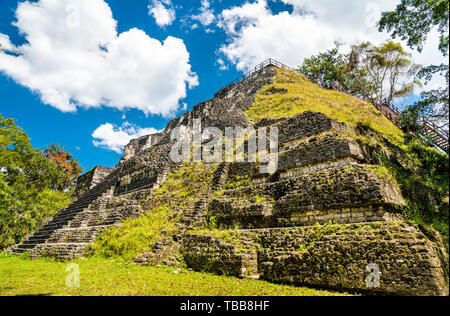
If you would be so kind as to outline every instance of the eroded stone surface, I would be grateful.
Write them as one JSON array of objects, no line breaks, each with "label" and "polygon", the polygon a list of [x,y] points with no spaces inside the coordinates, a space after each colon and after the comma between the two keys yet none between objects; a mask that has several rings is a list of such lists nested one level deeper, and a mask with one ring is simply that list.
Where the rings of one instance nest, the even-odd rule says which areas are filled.
[{"label": "eroded stone surface", "polygon": [[[377,171],[377,166],[367,166],[365,151],[355,139],[355,134],[352,128],[321,113],[305,112],[288,118],[266,119],[254,125],[243,112],[250,108],[260,90],[273,82],[276,71],[272,66],[263,69],[242,82],[222,89],[210,100],[200,104],[191,111],[172,121],[161,133],[133,140],[125,149],[125,156],[114,169],[98,167],[80,177],[74,195],[76,201],[61,211],[36,232],[10,250],[15,253],[29,252],[32,258],[47,256],[68,260],[78,257],[103,229],[114,226],[118,227],[123,220],[140,215],[147,211],[145,202],[154,189],[166,180],[168,174],[180,166],[171,160],[169,154],[172,144],[170,134],[173,129],[184,125],[192,129],[194,119],[200,119],[203,127],[214,126],[222,130],[226,127],[278,127],[280,139],[278,170],[275,174],[262,174],[258,163],[220,163],[214,175],[213,185],[214,195],[201,198],[192,209],[184,210],[179,223],[180,231],[174,236],[166,236],[155,245],[150,253],[140,255],[134,260],[142,264],[182,265],[181,254],[187,267],[196,270],[243,277],[261,278],[270,281],[346,290],[415,295],[442,295],[448,293],[448,256],[440,245],[439,239],[404,221],[398,210],[405,204],[397,184]],[[382,274],[380,287],[368,288],[365,282],[367,264],[377,264]],[[205,224],[213,222],[217,227],[212,232],[205,228]],[[269,88],[266,93],[275,92]]]},{"label": "eroded stone surface", "polygon": [[[433,244],[418,228],[410,230],[411,224],[406,222],[378,223],[288,228],[275,228],[255,230],[230,231],[218,237],[198,235],[190,235],[183,240],[183,250],[190,266],[199,271],[203,270],[237,276],[248,276],[256,273],[262,279],[275,282],[323,287],[344,290],[385,293],[400,295],[448,295],[448,281],[442,272],[446,267],[439,259],[442,245]],[[365,282],[370,273],[365,269],[371,264],[377,264],[380,279],[378,287],[371,287]],[[251,273],[246,270],[249,262],[257,261],[257,268],[251,264]]]}]

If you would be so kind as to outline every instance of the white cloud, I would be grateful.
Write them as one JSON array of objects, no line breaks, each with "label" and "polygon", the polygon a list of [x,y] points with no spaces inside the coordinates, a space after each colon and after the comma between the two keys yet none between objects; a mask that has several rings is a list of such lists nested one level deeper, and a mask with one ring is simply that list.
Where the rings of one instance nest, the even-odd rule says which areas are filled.
[{"label": "white cloud", "polygon": [[218,66],[219,64],[219,69],[223,71],[228,69],[228,67],[223,59],[219,58],[217,61]]},{"label": "white cloud", "polygon": [[153,134],[160,132],[160,131],[153,128],[142,128],[128,122],[124,122],[121,126],[116,126],[110,123],[106,123],[101,125],[93,132],[92,136],[95,140],[93,142],[94,146],[101,148],[110,150],[122,155],[124,146],[128,144],[132,139],[138,138],[142,136]]},{"label": "white cloud", "polygon": [[175,21],[176,17],[175,10],[172,5],[171,0],[152,0],[148,7],[149,11],[148,13],[154,17],[157,25],[161,27],[167,26],[171,24]]},{"label": "white cloud", "polygon": [[[189,55],[183,40],[169,36],[163,43],[150,37],[143,31],[135,28],[119,34],[116,29],[117,23],[113,18],[111,10],[104,0],[41,0],[37,2],[21,2],[17,8],[15,25],[25,37],[27,43],[16,48],[5,34],[0,34],[0,41],[4,41],[5,52],[0,53],[0,70],[20,84],[38,93],[43,102],[65,112],[76,111],[78,107],[99,107],[103,105],[121,110],[135,108],[149,114],[173,115],[180,107],[180,100],[186,97],[186,85],[192,87],[198,84],[197,76],[190,70]],[[17,53],[8,55],[8,51]]]},{"label": "white cloud", "polygon": [[[297,66],[305,58],[334,46],[335,41],[345,42],[349,44],[353,43],[359,39],[367,39],[367,28],[364,24],[364,9],[359,12],[359,18],[351,23],[347,23],[344,16],[340,16],[341,22],[334,24],[331,18],[336,12],[326,5],[336,2],[341,5],[332,5],[340,10],[351,11],[346,0],[345,5],[338,1],[326,1],[316,5],[308,6],[316,1],[288,0],[281,0],[286,3],[295,3],[295,10],[291,13],[285,11],[274,14],[269,8],[266,0],[258,0],[252,3],[248,3],[225,10],[221,14],[221,21],[219,25],[227,33],[229,42],[221,47],[220,51],[231,61],[236,64],[239,70],[245,70],[270,57],[274,58],[293,66]],[[320,18],[323,11],[331,14]],[[314,13],[316,7],[322,10]],[[357,25],[359,20],[362,25]]]},{"label": "white cloud", "polygon": [[[303,59],[317,53],[334,47],[336,41],[344,44],[343,49],[348,51],[350,45],[364,41],[370,41],[377,44],[392,38],[386,33],[379,33],[376,24],[382,12],[395,9],[400,0],[374,0],[370,2],[355,0],[269,0],[275,2],[283,2],[294,7],[292,12],[284,12],[274,13],[270,10],[267,0],[256,0],[221,11],[219,25],[227,35],[228,40],[219,50],[219,64],[222,68],[220,58],[224,57],[236,65],[238,70],[246,70],[271,57],[294,67],[302,63]],[[438,34],[433,32],[422,54],[411,50],[414,62],[425,65],[445,63],[446,59],[441,56],[437,48]],[[435,86],[440,84],[438,80],[430,85]]]},{"label": "white cloud", "polygon": [[20,52],[19,48],[18,48],[12,44],[8,35],[0,33],[0,45],[1,45],[0,49],[7,52],[16,53],[20,53]]},{"label": "white cloud", "polygon": [[201,2],[201,6],[197,15],[193,15],[190,17],[194,20],[198,21],[204,26],[208,26],[215,22],[216,18],[214,14],[214,10],[212,9],[211,8],[209,0],[202,0]]}]

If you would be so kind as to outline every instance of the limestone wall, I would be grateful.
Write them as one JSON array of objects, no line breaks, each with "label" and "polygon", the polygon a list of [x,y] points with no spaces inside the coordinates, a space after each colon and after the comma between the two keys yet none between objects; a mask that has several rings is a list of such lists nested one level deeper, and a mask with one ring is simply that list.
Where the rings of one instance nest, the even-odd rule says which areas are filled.
[{"label": "limestone wall", "polygon": [[147,135],[131,141],[124,149],[124,156],[121,161],[125,161],[131,158],[137,154],[145,150],[154,146],[159,143],[160,139],[161,141],[162,134],[158,133],[157,134]]},{"label": "limestone wall", "polygon": [[[405,222],[379,223],[267,229],[221,232],[222,237],[190,235],[182,249],[184,255],[188,260],[188,266],[198,271],[207,271],[217,273],[222,268],[228,275],[243,276],[240,269],[243,265],[239,260],[237,253],[246,253],[250,256],[249,261],[257,260],[257,273],[262,279],[267,281],[334,289],[366,292],[387,293],[397,295],[448,295],[448,277],[443,272],[448,267],[440,260],[443,249],[439,248],[439,243],[434,243],[415,225]],[[379,269],[379,285],[372,287],[366,281],[371,271],[366,270],[369,264],[376,264]]]},{"label": "limestone wall", "polygon": [[[344,289],[380,292],[402,295],[448,295],[448,284],[443,273],[445,268],[439,258],[438,251],[426,236],[420,232],[418,228],[405,223],[385,223],[377,225],[362,224],[337,227],[328,231],[312,228],[280,230],[267,230],[258,233],[262,245],[264,249],[258,253],[258,267],[263,279],[272,281]],[[380,286],[369,289],[365,281],[369,273],[365,268],[370,264],[377,264],[380,272]]]},{"label": "limestone wall", "polygon": [[84,194],[97,185],[102,182],[102,180],[112,172],[113,168],[97,166],[92,169],[79,177],[72,195],[73,198],[77,199]]},{"label": "limestone wall", "polygon": [[279,131],[279,143],[282,144],[320,134],[325,131],[334,130],[340,132],[348,132],[349,128],[346,124],[337,122],[336,120],[330,118],[324,114],[310,111],[307,111],[287,118],[269,119],[263,120],[256,125],[259,127],[268,126],[277,127]]},{"label": "limestone wall", "polygon": [[187,265],[197,271],[202,271],[231,276],[243,277],[252,276],[257,274],[257,268],[256,251],[244,247],[240,248],[228,242],[205,235],[197,235],[186,235],[183,239],[181,252]]}]

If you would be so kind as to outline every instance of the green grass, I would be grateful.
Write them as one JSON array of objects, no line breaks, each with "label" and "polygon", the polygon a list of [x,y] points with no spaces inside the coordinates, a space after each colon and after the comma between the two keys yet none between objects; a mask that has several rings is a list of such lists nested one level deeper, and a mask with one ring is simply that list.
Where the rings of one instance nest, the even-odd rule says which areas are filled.
[{"label": "green grass", "polygon": [[[338,91],[322,89],[302,75],[285,69],[277,69],[277,74],[273,85],[266,86],[259,92],[253,105],[246,113],[249,118],[256,122],[266,118],[270,118],[287,117],[307,111],[320,112],[340,122],[346,123],[352,126],[362,125],[369,126],[376,131],[382,134],[394,144],[401,146],[404,142],[404,133],[371,104],[363,100]],[[274,86],[278,92],[272,93]],[[280,92],[288,90],[287,93]]]},{"label": "green grass", "polygon": [[33,261],[21,257],[0,255],[0,296],[33,295],[68,296],[120,296],[124,295],[129,296],[331,296],[348,294],[283,285],[278,285],[256,280],[250,280],[179,270],[179,273],[174,273],[175,269],[171,268],[144,267],[115,260],[94,257],[83,260],[79,259],[72,262],[79,265],[80,275],[80,288],[67,288],[66,283],[66,278],[69,273],[65,271],[68,264],[44,259]]}]

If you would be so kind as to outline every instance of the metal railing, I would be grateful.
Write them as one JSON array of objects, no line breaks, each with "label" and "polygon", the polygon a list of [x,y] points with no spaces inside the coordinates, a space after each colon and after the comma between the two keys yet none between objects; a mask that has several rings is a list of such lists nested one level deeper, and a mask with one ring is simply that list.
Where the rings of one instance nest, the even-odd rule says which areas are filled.
[{"label": "metal railing", "polygon": [[441,128],[437,126],[433,123],[428,121],[427,119],[423,118],[422,122],[423,124],[422,128],[421,133],[424,136],[429,140],[436,146],[440,148],[442,150],[448,153],[449,149],[449,143],[448,136],[446,136],[446,132]]},{"label": "metal railing", "polygon": [[234,80],[228,84],[223,87],[226,88],[234,84],[237,84],[241,82],[250,77],[265,67],[270,66],[274,66],[280,68],[284,68],[293,71],[297,72],[295,69],[275,60],[275,59],[270,58],[259,64],[244,74],[240,77]]},{"label": "metal railing", "polygon": [[[448,153],[449,149],[449,142],[448,137],[444,136],[445,132],[435,125],[424,118],[423,121],[423,127],[422,134],[428,138],[431,142],[442,150]],[[280,68],[284,68],[291,71],[297,72],[299,71],[278,61],[272,58],[270,58],[259,64],[247,72],[240,77],[227,84],[224,88],[226,88],[232,85],[237,84],[245,80],[264,68],[268,66],[274,66]],[[403,112],[399,108],[392,104],[384,104],[383,106],[387,107],[393,111],[396,114],[395,117],[390,113],[388,113],[381,106],[374,104],[375,107],[379,110],[389,119],[395,124],[400,127],[398,120],[398,116]]]}]

